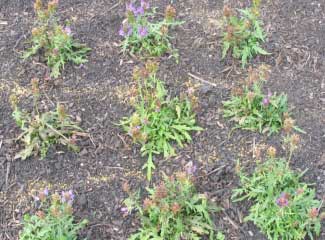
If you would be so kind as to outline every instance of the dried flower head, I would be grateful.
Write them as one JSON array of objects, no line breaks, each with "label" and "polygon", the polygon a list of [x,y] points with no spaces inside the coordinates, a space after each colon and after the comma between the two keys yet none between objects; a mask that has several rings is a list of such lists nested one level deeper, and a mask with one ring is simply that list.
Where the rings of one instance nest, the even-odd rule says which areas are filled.
[{"label": "dried flower head", "polygon": [[289,204],[289,199],[290,195],[287,193],[283,192],[283,194],[282,192],[279,198],[277,198],[276,203],[278,206],[282,208],[288,206]]},{"label": "dried flower head", "polygon": [[122,190],[127,193],[130,191],[130,187],[128,183],[129,182],[124,182],[122,185]]},{"label": "dried flower head", "polygon": [[57,110],[58,116],[60,121],[62,121],[67,117],[64,105],[63,104],[59,104],[58,102],[57,106]]},{"label": "dried flower head", "polygon": [[248,70],[248,78],[247,76],[246,82],[247,86],[250,86],[259,80],[259,74],[258,70],[254,69],[250,66]]},{"label": "dried flower head", "polygon": [[36,0],[34,4],[34,10],[37,12],[41,10],[42,8],[42,0]]},{"label": "dried flower head", "polygon": [[232,14],[232,9],[227,5],[225,5],[223,9],[223,15],[228,18],[228,17],[232,16],[233,12]]},{"label": "dried flower head", "polygon": [[180,213],[181,207],[179,204],[180,203],[174,202],[171,207],[171,211],[175,214],[177,214],[179,211]]},{"label": "dried flower head", "polygon": [[255,93],[251,91],[250,90],[247,94],[247,98],[249,102],[252,102],[253,101],[255,97]]},{"label": "dried flower head", "polygon": [[47,188],[43,189],[45,190],[39,192],[38,197],[43,203],[45,200],[46,200],[49,193]]},{"label": "dried flower head", "polygon": [[271,68],[269,65],[263,64],[259,66],[258,69],[259,74],[260,78],[260,79],[267,80],[269,79]]},{"label": "dried flower head", "polygon": [[57,8],[58,4],[58,0],[53,0],[49,2],[48,3],[48,12],[50,12],[50,13],[55,11]]},{"label": "dried flower head", "polygon": [[172,5],[168,5],[165,10],[165,19],[168,21],[172,21],[176,16],[176,10]]},{"label": "dried flower head", "polygon": [[294,146],[298,146],[298,145],[300,141],[300,136],[297,134],[293,134],[290,139],[292,145]]},{"label": "dried flower head", "polygon": [[275,148],[272,146],[270,146],[267,150],[267,155],[271,158],[275,158],[276,156],[276,152],[277,154],[276,148]]},{"label": "dried flower head", "polygon": [[44,219],[45,217],[45,213],[42,211],[37,211],[36,213],[36,217],[37,215],[40,219]]},{"label": "dried flower head", "polygon": [[59,202],[60,200],[61,199],[59,194],[58,193],[54,193],[53,195],[52,193],[51,199],[52,197],[52,201],[54,204]]},{"label": "dried flower head", "polygon": [[319,213],[319,210],[317,208],[313,208],[311,209],[310,209],[309,213],[309,217],[313,219],[317,218]]},{"label": "dried flower head", "polygon": [[286,118],[285,119],[283,124],[283,128],[286,133],[292,132],[291,131],[293,128],[294,124],[294,120],[292,118],[288,117]]},{"label": "dried flower head", "polygon": [[53,206],[50,210],[51,215],[58,218],[61,216],[60,210],[59,210],[58,206]]},{"label": "dried flower head", "polygon": [[152,200],[148,198],[145,198],[143,202],[143,207],[145,211],[149,210],[154,204]]},{"label": "dried flower head", "polygon": [[156,188],[155,194],[154,196],[155,200],[159,200],[158,201],[167,197],[168,195],[168,191],[164,183],[160,183]]},{"label": "dried flower head", "polygon": [[160,28],[160,31],[163,36],[164,35],[168,35],[168,30],[169,32],[168,26],[164,25]]},{"label": "dried flower head", "polygon": [[36,27],[32,29],[32,36],[36,36],[40,34],[40,28],[36,28]]},{"label": "dried flower head", "polygon": [[32,90],[33,95],[38,95],[39,93],[39,79],[35,78],[34,78],[31,80]]},{"label": "dried flower head", "polygon": [[300,195],[304,193],[304,189],[303,188],[299,188],[296,190],[296,194],[299,195]]},{"label": "dried flower head", "polygon": [[11,106],[14,110],[16,108],[18,103],[18,99],[16,95],[17,94],[11,94],[9,97],[9,101],[11,105]]},{"label": "dried flower head", "polygon": [[243,89],[239,87],[235,87],[231,89],[231,94],[235,96],[242,96],[243,94]]},{"label": "dried flower head", "polygon": [[175,175],[177,180],[182,183],[184,183],[188,181],[188,174],[187,176],[186,172],[177,172]]},{"label": "dried flower head", "polygon": [[151,74],[155,74],[158,70],[159,66],[159,63],[156,61],[147,61],[145,65],[145,69]]}]

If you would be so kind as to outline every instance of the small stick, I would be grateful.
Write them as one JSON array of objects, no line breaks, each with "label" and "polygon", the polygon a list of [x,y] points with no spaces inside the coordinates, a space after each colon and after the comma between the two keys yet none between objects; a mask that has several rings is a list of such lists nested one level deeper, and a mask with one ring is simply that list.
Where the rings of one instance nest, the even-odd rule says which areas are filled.
[{"label": "small stick", "polygon": [[212,86],[217,87],[217,85],[201,78],[190,73],[188,73],[189,76],[204,83],[208,84]]}]

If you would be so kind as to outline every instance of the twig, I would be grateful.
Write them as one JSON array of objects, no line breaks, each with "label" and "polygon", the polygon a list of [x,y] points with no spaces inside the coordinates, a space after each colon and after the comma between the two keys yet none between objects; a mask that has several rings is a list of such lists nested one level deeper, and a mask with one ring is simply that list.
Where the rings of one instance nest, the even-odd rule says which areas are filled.
[{"label": "twig", "polygon": [[214,173],[219,171],[220,170],[221,170],[227,166],[225,165],[222,166],[211,171],[205,175],[200,176],[197,178],[206,177],[207,177]]},{"label": "twig", "polygon": [[227,219],[230,224],[231,222],[231,226],[232,224],[233,226],[236,230],[241,229],[229,216],[225,211],[222,212],[225,214],[226,218]]},{"label": "twig", "polygon": [[204,83],[208,84],[214,87],[217,87],[217,85],[201,78],[190,73],[188,73],[189,76]]},{"label": "twig", "polygon": [[6,189],[8,186],[8,180],[10,172],[10,168],[11,164],[12,163],[8,162],[7,169],[6,177],[5,181],[6,185]]},{"label": "twig", "polygon": [[108,9],[108,11],[110,11],[119,6],[120,4],[120,2],[117,2],[117,3],[113,5],[113,6]]}]

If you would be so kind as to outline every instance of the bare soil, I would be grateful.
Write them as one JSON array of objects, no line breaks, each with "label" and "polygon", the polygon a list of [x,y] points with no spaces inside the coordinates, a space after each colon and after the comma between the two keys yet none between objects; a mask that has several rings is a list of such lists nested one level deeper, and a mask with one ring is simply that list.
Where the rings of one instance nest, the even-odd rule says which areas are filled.
[{"label": "bare soil", "polygon": [[[141,169],[146,159],[141,157],[139,151],[115,123],[133,111],[117,95],[118,89],[130,83],[132,70],[140,61],[129,56],[124,56],[120,53],[118,30],[124,17],[124,4],[116,0],[74,0],[60,1],[59,13],[62,20],[73,19],[72,29],[78,39],[92,48],[88,63],[82,68],[68,64],[61,78],[49,82],[43,81],[47,69],[35,57],[29,61],[22,61],[20,57],[32,29],[34,17],[32,0],[0,0],[0,240],[17,240],[23,214],[29,211],[32,205],[31,191],[47,186],[52,190],[73,189],[76,193],[75,213],[78,219],[86,218],[91,222],[80,236],[92,239],[126,239],[139,225],[133,214],[124,218],[120,210],[125,194],[121,189],[122,182],[128,181],[134,189],[146,187],[145,173]],[[182,91],[184,83],[190,79],[202,84],[199,91],[200,105],[197,115],[199,125],[207,130],[195,135],[193,143],[178,151],[178,156],[167,160],[156,160],[157,169],[152,184],[159,181],[159,173],[164,172],[169,174],[182,169],[187,162],[192,161],[199,166],[196,180],[199,191],[207,193],[211,199],[225,209],[214,216],[216,226],[226,234],[226,239],[237,239],[246,240],[265,239],[253,224],[242,222],[250,203],[233,204],[230,199],[232,189],[239,185],[235,170],[236,160],[240,159],[248,171],[254,167],[254,147],[262,148],[269,145],[276,146],[281,154],[285,154],[281,146],[281,135],[269,137],[254,133],[237,130],[229,137],[233,125],[222,118],[222,101],[229,98],[231,89],[246,76],[239,62],[228,59],[221,61],[221,25],[223,0],[183,0],[174,2],[178,11],[178,18],[186,22],[173,31],[173,41],[180,54],[179,64],[167,56],[160,59],[160,78],[165,81],[170,92],[174,95]],[[292,112],[298,126],[307,132],[302,137],[301,149],[293,155],[292,169],[309,169],[303,179],[316,185],[318,199],[323,199],[325,190],[325,50],[325,0],[264,0],[262,10],[262,16],[268,37],[264,46],[272,55],[253,59],[252,64],[266,63],[272,67],[272,73],[266,87],[275,92],[287,92]],[[12,118],[8,97],[13,88],[24,97],[23,105],[30,108],[29,82],[34,77],[41,78],[43,94],[42,104],[52,109],[58,100],[68,106],[70,114],[82,120],[82,128],[91,135],[80,142],[81,152],[76,154],[61,148],[52,149],[46,159],[42,161],[35,157],[23,161],[14,159],[14,155],[22,147],[14,140],[20,133]],[[234,7],[244,7],[248,2],[231,0],[226,2]],[[162,11],[170,1],[156,0],[155,4]],[[324,229],[318,239],[325,239]]]}]

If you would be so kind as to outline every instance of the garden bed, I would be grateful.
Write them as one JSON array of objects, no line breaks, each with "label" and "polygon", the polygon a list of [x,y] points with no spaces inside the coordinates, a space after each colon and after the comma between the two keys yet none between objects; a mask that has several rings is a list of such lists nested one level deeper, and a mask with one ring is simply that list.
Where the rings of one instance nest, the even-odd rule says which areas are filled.
[{"label": "garden bed", "polygon": [[[72,19],[72,30],[80,41],[87,44],[92,50],[86,64],[82,68],[67,64],[61,78],[45,81],[46,66],[39,63],[37,56],[25,62],[20,58],[34,21],[33,1],[3,0],[0,6],[0,223],[0,239],[17,239],[23,214],[29,211],[31,206],[30,190],[48,187],[53,190],[72,189],[76,192],[75,213],[78,219],[87,218],[90,222],[81,235],[90,239],[125,239],[137,229],[138,224],[133,215],[124,216],[121,212],[122,203],[126,196],[121,187],[124,182],[129,182],[133,188],[145,188],[148,184],[142,167],[146,160],[132,143],[131,139],[116,125],[122,117],[129,115],[133,110],[122,101],[118,93],[130,84],[133,68],[140,63],[139,59],[122,54],[119,45],[121,39],[118,33],[124,14],[125,4],[110,0],[72,0],[59,2],[59,12],[62,20]],[[266,239],[252,223],[244,223],[243,218],[247,213],[249,206],[247,202],[235,204],[230,201],[232,190],[238,186],[238,177],[235,170],[236,161],[240,159],[247,172],[255,166],[256,149],[271,145],[276,147],[281,154],[285,155],[280,143],[281,135],[268,136],[238,129],[230,134],[233,125],[222,117],[222,101],[229,99],[232,87],[239,85],[247,75],[240,62],[229,58],[221,62],[222,9],[225,2],[216,0],[186,0],[175,2],[178,18],[185,22],[173,31],[173,43],[179,51],[179,64],[167,56],[160,59],[159,78],[166,82],[166,87],[173,96],[179,94],[188,80],[201,84],[199,91],[198,125],[206,130],[194,134],[192,143],[177,151],[177,157],[156,160],[156,168],[151,185],[158,182],[160,173],[171,174],[182,169],[190,160],[197,166],[196,181],[197,188],[225,210],[213,216],[216,227],[226,235],[226,239]],[[261,14],[267,34],[265,49],[273,55],[254,58],[253,64],[265,63],[271,66],[271,75],[265,86],[275,92],[286,92],[297,126],[304,130],[299,150],[294,153],[291,164],[292,169],[309,169],[303,179],[316,185],[318,199],[324,198],[325,186],[325,117],[324,113],[325,71],[325,4],[320,0],[297,0],[293,1],[273,0],[262,4]],[[20,132],[12,118],[9,100],[10,91],[14,89],[27,99],[23,104],[27,108],[31,103],[27,88],[33,77],[39,77],[42,91],[46,93],[42,98],[42,104],[52,109],[58,100],[67,106],[70,114],[81,120],[81,127],[90,135],[80,141],[81,152],[77,154],[68,151],[64,148],[52,148],[45,160],[33,157],[24,161],[13,158],[21,146],[14,141]],[[161,12],[170,1],[154,1]],[[227,3],[234,7],[244,7],[237,1],[232,0]],[[325,239],[325,233],[323,229],[319,239]]]}]

